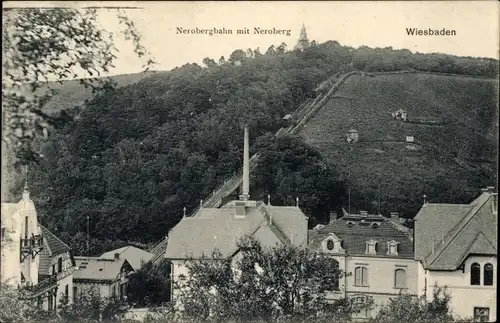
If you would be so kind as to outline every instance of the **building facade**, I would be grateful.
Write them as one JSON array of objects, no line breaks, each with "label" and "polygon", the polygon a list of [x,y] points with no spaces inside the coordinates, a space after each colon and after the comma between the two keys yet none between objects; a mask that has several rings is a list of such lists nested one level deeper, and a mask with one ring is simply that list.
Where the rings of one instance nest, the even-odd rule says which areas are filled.
[{"label": "building facade", "polygon": [[452,312],[458,318],[472,318],[476,321],[496,321],[497,251],[497,193],[493,192],[493,188],[484,189],[481,195],[469,204],[447,204],[425,203],[415,218],[415,258],[418,263],[418,289],[421,295],[425,295],[428,300],[432,300],[434,289],[440,287],[446,287],[451,296]]},{"label": "building facade", "polygon": [[97,257],[74,257],[78,269],[74,272],[72,296],[75,301],[84,293],[89,292],[93,292],[104,298],[113,298],[121,300],[125,300],[127,295],[128,277],[134,271],[132,267],[126,259],[114,258],[113,259]]},{"label": "building facade", "polygon": [[64,296],[70,299],[73,280],[72,276],[74,268],[74,262],[70,248],[47,229],[38,223],[36,208],[30,197],[28,189],[25,185],[22,198],[18,203],[2,203],[2,283],[6,283],[19,288],[23,295],[23,299],[45,310],[55,311]]},{"label": "building facade", "polygon": [[417,296],[417,265],[413,258],[413,246],[411,232],[400,224],[396,213],[390,219],[380,215],[370,215],[365,212],[358,214],[349,214],[345,212],[344,216],[338,219],[335,213],[331,214],[330,223],[326,225],[320,225],[310,232],[310,240],[309,247],[331,256],[337,261],[339,268],[343,273],[338,281],[337,290],[330,292],[327,298],[331,300],[346,298],[351,299],[360,311],[352,316],[358,320],[365,320],[376,316],[380,309],[389,303],[389,299],[397,297],[401,292]]}]

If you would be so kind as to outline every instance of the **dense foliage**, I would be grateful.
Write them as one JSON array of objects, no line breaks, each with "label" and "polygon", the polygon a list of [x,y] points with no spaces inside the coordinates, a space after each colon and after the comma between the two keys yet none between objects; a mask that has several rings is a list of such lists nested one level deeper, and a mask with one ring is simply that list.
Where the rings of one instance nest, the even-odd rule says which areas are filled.
[{"label": "dense foliage", "polygon": [[[283,116],[294,111],[305,99],[313,96],[313,89],[330,76],[361,68],[368,71],[406,69],[411,68],[438,72],[475,74],[485,76],[496,75],[497,60],[462,58],[438,54],[413,54],[406,50],[350,48],[331,41],[303,51],[286,51],[284,46],[271,46],[263,56],[258,50],[237,51],[226,60],[206,59],[207,68],[191,64],[163,73],[157,73],[134,84],[118,88],[109,88],[89,102],[83,111],[66,111],[70,115],[77,114],[78,118],[40,144],[45,158],[31,171],[29,180],[37,206],[45,224],[57,232],[77,250],[86,249],[78,246],[84,238],[88,216],[91,236],[98,245],[106,240],[150,242],[161,238],[182,218],[184,206],[190,212],[221,183],[241,167],[243,123],[249,126],[253,153],[258,150],[258,142],[266,141],[279,147],[272,135],[283,125]],[[274,204],[295,204],[294,197],[299,197],[309,217],[321,221],[328,209],[335,208],[345,199],[343,186],[336,177],[335,162],[304,153],[304,159],[313,161],[313,167],[295,157],[298,167],[276,155],[269,154],[264,160],[279,163],[275,168],[267,164],[259,168],[266,178],[258,174],[254,181],[263,186],[252,189],[261,197],[270,194]],[[305,152],[305,144],[292,144],[286,156]],[[13,190],[17,193],[21,191],[20,182]],[[230,63],[237,59],[242,65]],[[405,203],[405,197],[396,203]]]},{"label": "dense foliage", "polygon": [[[273,321],[281,318],[300,319],[324,319],[327,311],[326,296],[328,292],[336,290],[342,273],[336,261],[329,257],[308,250],[288,245],[280,245],[272,248],[264,247],[253,238],[244,238],[238,242],[240,252],[235,259],[226,259],[216,252],[197,261],[189,261],[185,264],[189,270],[186,278],[179,277],[174,286],[174,298],[181,315],[201,321],[243,321],[254,320]],[[335,312],[331,311],[331,319]]]},{"label": "dense foliage", "polygon": [[130,277],[127,289],[128,303],[135,307],[147,307],[160,306],[170,301],[171,286],[170,275],[171,266],[170,262],[163,258],[160,262],[154,264],[150,262],[146,264],[138,270]]},{"label": "dense foliage", "polygon": [[[65,112],[58,116],[50,116],[42,109],[54,93],[46,81],[50,80],[60,81],[78,77],[93,77],[89,79],[80,79],[80,83],[95,91],[115,85],[110,79],[100,78],[101,74],[106,73],[113,67],[116,51],[112,34],[99,27],[97,11],[93,9],[80,10],[76,9],[45,9],[24,8],[2,10],[2,119],[2,144],[7,144],[22,162],[36,161],[44,156],[32,146],[34,138],[47,136],[51,127],[57,127],[71,120]],[[117,18],[124,27],[122,31],[127,39],[133,42],[135,53],[140,57],[145,57],[149,54],[140,42],[140,34],[124,12],[117,11]],[[149,68],[155,62],[150,58],[143,68]]]}]

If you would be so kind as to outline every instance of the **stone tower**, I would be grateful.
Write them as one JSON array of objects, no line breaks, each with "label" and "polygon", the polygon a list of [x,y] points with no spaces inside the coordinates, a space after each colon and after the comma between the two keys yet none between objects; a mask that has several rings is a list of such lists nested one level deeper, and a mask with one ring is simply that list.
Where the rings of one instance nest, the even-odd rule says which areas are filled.
[{"label": "stone tower", "polygon": [[295,49],[301,50],[301,51],[310,46],[310,42],[307,36],[306,28],[304,24],[303,24],[301,29],[300,36],[295,47]]}]

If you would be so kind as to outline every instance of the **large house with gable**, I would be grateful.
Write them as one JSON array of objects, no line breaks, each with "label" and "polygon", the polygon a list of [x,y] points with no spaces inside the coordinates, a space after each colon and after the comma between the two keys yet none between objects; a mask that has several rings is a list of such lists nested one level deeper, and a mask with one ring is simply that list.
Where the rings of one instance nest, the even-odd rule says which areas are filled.
[{"label": "large house with gable", "polygon": [[73,256],[69,247],[38,222],[36,209],[34,203],[30,198],[28,187],[25,185],[22,198],[18,203],[1,203],[2,226],[1,265],[1,281],[15,287],[20,287],[26,300],[48,311],[56,311],[61,299],[65,297],[71,301],[72,297],[73,272],[75,268]]},{"label": "large house with gable", "polygon": [[171,263],[172,299],[176,297],[175,283],[189,276],[188,270],[184,262],[199,259],[203,256],[210,256],[217,249],[224,257],[238,259],[237,241],[245,236],[251,236],[257,239],[262,245],[272,247],[281,243],[288,243],[299,246],[307,246],[307,227],[308,219],[298,206],[274,206],[258,201],[249,200],[249,154],[248,131],[245,127],[243,178],[243,192],[239,200],[231,201],[220,208],[201,208],[193,217],[184,217],[169,233],[165,256]]},{"label": "large house with gable", "polygon": [[401,292],[417,296],[417,265],[414,260],[412,233],[409,229],[401,225],[397,213],[393,213],[390,219],[381,215],[373,215],[363,211],[358,214],[349,214],[344,210],[344,215],[339,219],[333,211],[330,216],[330,223],[326,225],[319,225],[310,233],[309,248],[322,252],[333,257],[344,274],[338,281],[337,290],[328,294],[327,298],[331,300],[343,298],[350,298],[359,309],[358,313],[353,314],[356,320],[365,320],[376,316],[381,307],[389,303],[390,298],[396,298]]},{"label": "large house with gable", "polygon": [[483,190],[482,194],[469,204],[449,204],[425,203],[415,218],[415,258],[418,263],[418,290],[431,301],[435,286],[442,287],[446,286],[452,297],[452,312],[459,318],[472,318],[477,321],[496,321],[497,278],[497,218],[498,214],[497,195],[492,187]]}]

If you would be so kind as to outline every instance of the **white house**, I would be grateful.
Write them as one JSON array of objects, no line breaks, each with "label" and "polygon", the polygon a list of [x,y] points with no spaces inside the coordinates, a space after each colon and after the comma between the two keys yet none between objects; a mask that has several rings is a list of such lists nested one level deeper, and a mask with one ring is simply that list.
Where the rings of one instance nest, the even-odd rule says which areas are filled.
[{"label": "white house", "polygon": [[482,194],[469,204],[441,204],[425,203],[415,218],[415,258],[418,262],[419,268],[418,280],[419,292],[424,295],[430,300],[433,296],[433,289],[435,285],[442,287],[446,286],[452,297],[452,309],[455,316],[459,318],[473,318],[477,321],[495,321],[496,317],[497,229],[497,194],[492,187],[483,190]]},{"label": "white house", "polygon": [[25,186],[22,198],[18,203],[2,203],[1,207],[2,227],[2,237],[1,254],[2,258],[1,269],[1,283],[7,283],[14,287],[20,287],[24,294],[25,299],[46,310],[57,311],[57,306],[64,296],[71,300],[71,293],[73,281],[74,261],[70,248],[47,229],[38,223],[37,214],[34,202],[30,199],[29,188]]},{"label": "white house", "polygon": [[210,256],[217,249],[223,256],[237,260],[239,251],[237,245],[238,240],[246,236],[251,236],[257,239],[262,245],[271,247],[281,243],[289,243],[299,246],[307,246],[307,218],[298,206],[272,206],[259,201],[249,201],[249,160],[248,131],[245,127],[244,165],[243,170],[243,193],[238,200],[229,202],[221,208],[202,208],[193,216],[183,218],[172,230],[168,236],[168,243],[166,249],[165,258],[171,262],[172,299],[176,299],[176,292],[175,283],[189,278],[189,273],[185,261],[195,261],[203,256]]},{"label": "white house", "polygon": [[[388,305],[391,298],[397,298],[400,292],[417,296],[417,264],[414,260],[413,242],[410,230],[400,224],[398,213],[393,213],[390,218],[361,211],[360,214],[349,214],[345,211],[343,217],[337,219],[336,214],[332,212],[329,224],[316,227],[310,234],[309,247],[330,256],[337,261],[339,267],[344,273],[338,283],[337,290],[327,295],[327,299],[350,298],[359,308],[359,312],[353,314],[354,318],[359,321],[375,317],[383,306]],[[370,304],[369,299],[374,303]]]}]

